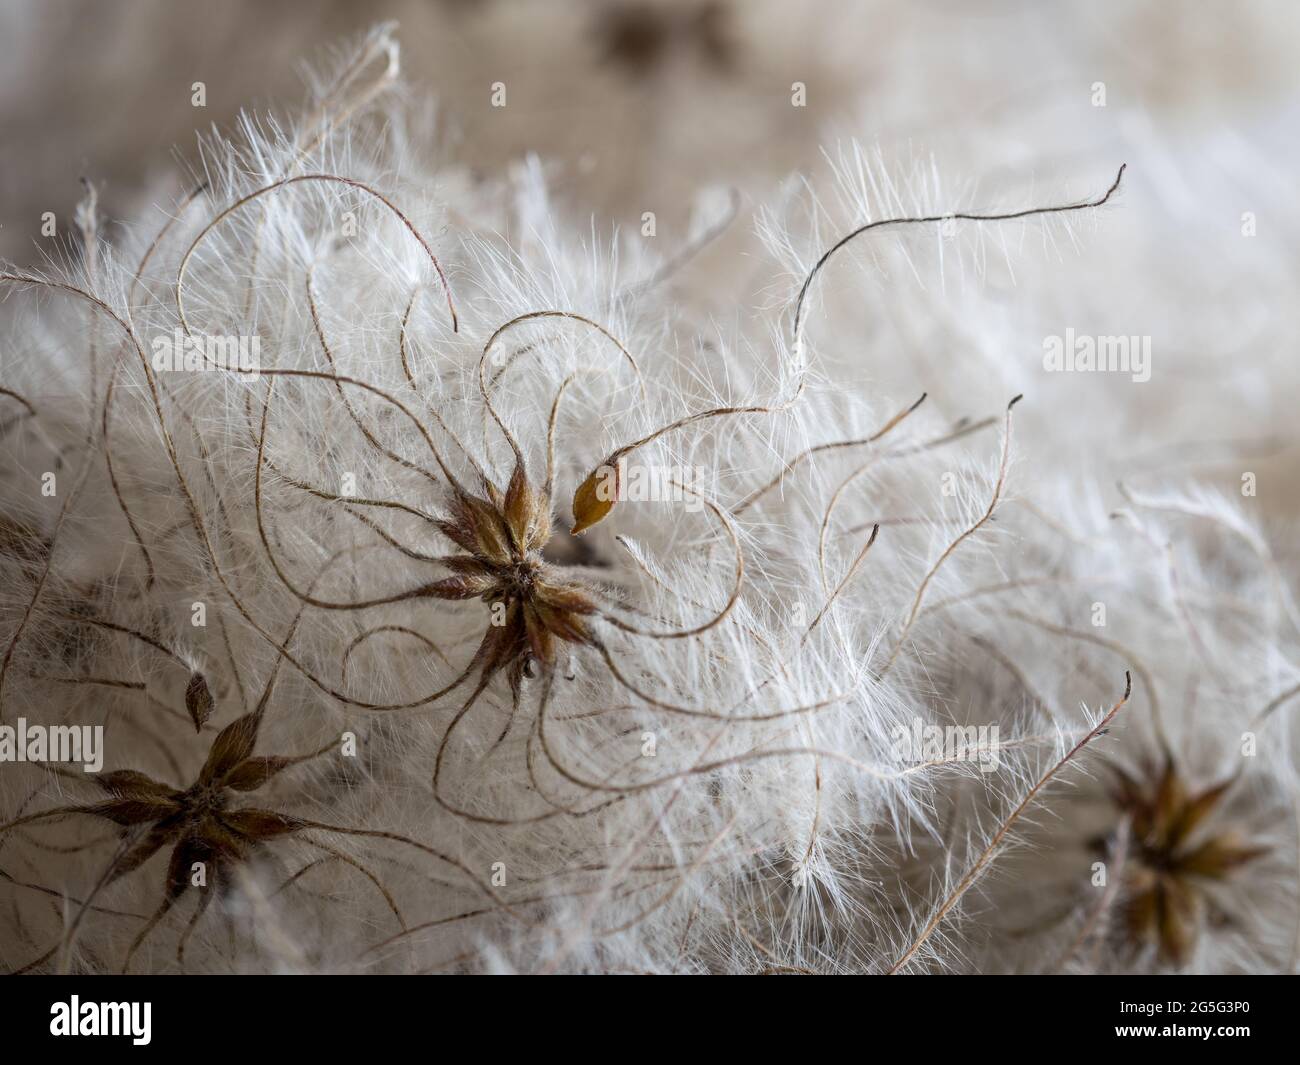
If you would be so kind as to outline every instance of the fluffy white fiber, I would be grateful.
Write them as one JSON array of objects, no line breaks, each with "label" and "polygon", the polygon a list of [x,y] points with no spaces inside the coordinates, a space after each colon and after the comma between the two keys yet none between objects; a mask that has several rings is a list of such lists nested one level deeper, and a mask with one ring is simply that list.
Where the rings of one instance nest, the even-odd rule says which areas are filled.
[{"label": "fluffy white fiber", "polygon": [[[105,724],[106,771],[133,770],[180,790],[194,782],[220,730],[263,703],[256,755],[315,755],[228,802],[298,819],[233,863],[206,857],[217,877],[167,893],[171,843],[148,855],[129,849],[151,830],[80,810],[107,797],[80,768],[5,763],[0,771],[0,959],[7,970],[659,972],[1292,971],[1298,942],[1296,753],[1287,694],[1297,686],[1294,560],[1240,486],[1254,467],[1224,442],[1287,431],[1252,418],[1270,387],[1294,399],[1294,369],[1221,320],[1227,304],[1260,323],[1291,297],[1295,269],[1246,247],[1211,266],[1178,256],[1179,228],[1129,189],[1156,160],[1137,143],[1032,185],[1006,168],[953,181],[943,159],[904,159],[845,140],[806,182],[773,189],[765,204],[701,195],[695,241],[656,256],[664,242],[594,231],[552,207],[538,161],[486,179],[416,148],[432,138],[396,89],[396,42],[381,27],[317,81],[317,107],[289,126],[246,120],[237,140],[210,140],[195,190],[111,245],[95,236],[92,201],[76,266],[3,272],[0,724]],[[454,686],[491,624],[490,603],[402,596],[448,574],[430,558],[459,552],[427,517],[447,517],[449,476],[482,495],[477,467],[504,493],[517,440],[534,489],[546,481],[553,418],[555,531],[546,556],[597,590],[599,646],[560,642],[553,666],[532,662],[514,701],[507,669]],[[1142,923],[1142,818],[1116,798],[1116,767],[1182,817],[1166,761],[1191,793],[1232,777],[1233,785],[1191,830],[1240,859],[1164,887],[1156,920]],[[568,535],[574,492],[616,450],[649,436],[631,462],[693,480],[677,500],[625,500],[580,537]],[[1064,330],[1153,336],[1153,383],[1043,371],[1037,340]],[[154,369],[156,339],[257,336],[262,375]],[[862,224],[889,218],[1002,213],[1099,201],[1125,161],[1130,171],[1105,205],[1003,221],[906,224],[861,234],[800,289],[824,251]],[[1134,452],[1159,417],[1191,430],[1174,456]],[[958,725],[973,729],[940,753],[900,749],[899,737]],[[185,695],[201,675],[216,704],[197,734]],[[1209,383],[1197,371],[1229,358],[1237,368]]]}]

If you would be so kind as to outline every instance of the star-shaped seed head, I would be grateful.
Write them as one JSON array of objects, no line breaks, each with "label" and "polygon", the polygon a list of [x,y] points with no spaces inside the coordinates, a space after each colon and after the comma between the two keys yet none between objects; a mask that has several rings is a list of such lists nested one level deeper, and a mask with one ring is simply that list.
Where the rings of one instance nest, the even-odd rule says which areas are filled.
[{"label": "star-shaped seed head", "polygon": [[1229,826],[1213,827],[1211,820],[1236,778],[1230,778],[1200,791],[1190,791],[1171,760],[1167,758],[1162,772],[1151,767],[1138,780],[1119,770],[1112,796],[1118,808],[1130,818],[1132,837],[1125,880],[1124,934],[1131,948],[1155,945],[1162,960],[1177,967],[1187,963],[1211,905],[1205,889],[1210,882],[1225,880],[1233,871],[1267,852],[1268,848],[1249,845],[1243,833]]},{"label": "star-shaped seed head", "polygon": [[505,668],[512,687],[516,688],[534,660],[549,668],[555,663],[557,641],[592,646],[596,637],[587,620],[599,610],[586,587],[564,575],[562,569],[544,560],[541,553],[553,534],[549,495],[532,488],[519,461],[504,496],[489,484],[486,499],[461,491],[453,492],[438,529],[468,554],[440,560],[453,574],[426,587],[423,594],[447,600],[482,599],[493,606],[490,624],[474,660],[484,679]]},{"label": "star-shaped seed head", "polygon": [[260,718],[255,712],[235,720],[217,735],[197,779],[187,788],[178,791],[134,770],[120,770],[95,777],[95,783],[111,797],[79,810],[122,826],[125,840],[132,840],[112,869],[110,879],[114,880],[138,868],[165,846],[173,847],[165,884],[165,903],[175,902],[188,883],[195,863],[202,863],[211,889],[228,890],[234,870],[255,855],[266,841],[298,831],[304,824],[293,817],[258,808],[231,808],[231,801],[240,793],[256,791],[297,758],[252,755]]}]

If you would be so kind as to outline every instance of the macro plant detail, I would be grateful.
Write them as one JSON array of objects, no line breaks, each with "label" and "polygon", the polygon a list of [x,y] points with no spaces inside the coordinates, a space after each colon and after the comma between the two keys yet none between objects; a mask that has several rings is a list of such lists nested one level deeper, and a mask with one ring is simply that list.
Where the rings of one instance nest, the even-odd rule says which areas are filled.
[{"label": "macro plant detail", "polygon": [[[115,826],[113,856],[97,875],[85,899],[73,900],[76,908],[59,941],[15,972],[31,971],[71,953],[80,928],[89,915],[109,913],[117,917],[133,916],[95,905],[100,895],[119,880],[136,875],[156,854],[167,853],[162,898],[151,915],[138,915],[141,926],[127,945],[120,967],[124,973],[151,933],[178,904],[193,896],[193,910],[176,942],[175,963],[184,965],[187,944],[214,901],[228,907],[244,891],[258,896],[257,875],[268,873],[282,877],[272,899],[322,863],[318,857],[287,876],[270,845],[275,841],[298,840],[331,861],[351,866],[372,886],[404,932],[408,924],[385,882],[362,861],[321,838],[325,836],[364,838],[395,843],[437,859],[442,865],[457,868],[457,862],[402,834],[355,825],[331,824],[247,802],[287,770],[339,753],[343,742],[335,738],[316,751],[294,756],[255,754],[259,733],[273,694],[278,670],[273,670],[256,707],[214,733],[204,760],[191,785],[176,787],[133,769],[120,769],[89,776],[57,770],[66,781],[93,786],[103,797],[96,801],[57,806],[20,815],[0,825],[0,847],[11,832],[70,819],[87,818]],[[47,894],[41,885],[17,880],[6,872],[4,879],[15,887]],[[94,840],[65,849],[78,854],[104,840]],[[478,889],[492,897],[490,885],[478,884]],[[134,634],[162,651],[167,650],[140,634]],[[186,697],[197,687],[191,678]]]},{"label": "macro plant detail", "polygon": [[1267,847],[1253,846],[1242,832],[1213,822],[1235,781],[1234,777],[1198,790],[1191,790],[1171,759],[1158,771],[1148,764],[1137,779],[1118,769],[1113,770],[1116,780],[1113,790],[1115,804],[1130,825],[1131,839],[1125,894],[1123,932],[1133,948],[1156,944],[1162,960],[1174,965],[1184,965],[1215,904],[1204,892],[1206,882],[1220,881],[1269,852]]},{"label": "macro plant detail", "polygon": [[596,605],[578,586],[565,581],[557,569],[544,561],[541,554],[551,536],[550,501],[530,488],[523,467],[518,466],[504,495],[488,486],[496,502],[467,495],[457,495],[450,509],[456,517],[439,523],[443,533],[469,554],[441,560],[454,574],[432,585],[427,593],[438,599],[478,598],[505,608],[501,623],[494,621],[474,657],[486,678],[505,669],[512,688],[517,690],[533,659],[549,670],[555,663],[557,641],[590,646],[595,640],[585,619],[598,612]]},{"label": "macro plant detail", "polygon": [[[1141,418],[1111,392],[1129,379],[1040,377],[1037,314],[1076,315],[1048,336],[1152,334],[1151,394],[1174,345],[1114,295],[1111,274],[1151,265],[1129,232],[1144,223],[1161,161],[1128,140],[1044,176],[1018,155],[963,187],[934,162],[844,143],[758,203],[751,187],[704,200],[691,226],[598,231],[564,196],[587,179],[538,157],[497,168],[459,162],[450,135],[404,96],[395,27],[379,25],[325,64],[298,119],[254,119],[204,140],[200,165],[169,188],[170,206],[110,225],[89,182],[65,266],[0,268],[0,720],[104,729],[107,772],[37,762],[0,767],[0,969],[11,972],[478,972],[819,973],[1279,971],[1297,966],[1291,664],[1299,631],[1284,544],[1232,494],[1167,472],[1232,453],[1228,443],[1142,445]],[[668,85],[678,69],[704,67],[720,93],[762,76],[729,4],[701,4],[693,15],[640,12],[589,20],[611,78]],[[655,473],[648,499],[625,491],[629,468]],[[899,735],[957,739],[900,756]],[[1190,765],[1219,765],[1219,783],[1194,786]],[[219,360],[221,350],[256,352],[256,366]],[[1287,884],[1266,903],[1265,873]]]},{"label": "macro plant detail", "polygon": [[230,806],[233,798],[256,791],[285,768],[304,758],[253,756],[258,713],[239,718],[218,733],[197,779],[187,787],[179,790],[134,770],[117,770],[90,779],[107,796],[102,801],[27,814],[0,827],[0,832],[48,819],[82,815],[107,821],[121,828],[120,846],[113,860],[100,877],[95,890],[135,871],[162,849],[170,849],[161,905],[133,940],[121,967],[127,969],[138,945],[185,893],[198,868],[211,889],[198,892],[198,908],[177,947],[177,961],[183,961],[185,943],[191,930],[213,900],[229,894],[239,872],[269,841],[301,831],[307,824],[289,816],[257,807]]}]

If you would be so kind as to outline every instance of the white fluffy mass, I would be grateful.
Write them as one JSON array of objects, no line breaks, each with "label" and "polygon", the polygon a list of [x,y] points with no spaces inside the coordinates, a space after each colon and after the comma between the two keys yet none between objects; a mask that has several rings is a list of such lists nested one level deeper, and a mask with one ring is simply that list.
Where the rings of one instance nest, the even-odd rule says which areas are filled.
[{"label": "white fluffy mass", "polygon": [[[319,76],[313,105],[291,124],[246,118],[236,138],[211,138],[189,192],[105,242],[91,194],[67,266],[4,269],[0,319],[0,726],[104,725],[105,771],[17,762],[0,765],[0,963],[18,971],[728,972],[1293,971],[1297,952],[1297,638],[1296,574],[1282,487],[1297,371],[1276,334],[1294,312],[1295,263],[1202,202],[1157,203],[1160,139],[1130,127],[1105,155],[1038,181],[1019,158],[901,156],[828,131],[814,174],[773,187],[762,201],[702,188],[689,240],[604,231],[551,204],[542,160],[485,176],[423,149],[437,139],[401,89],[393,30],[380,26]],[[514,442],[533,488],[554,482],[548,561],[591,591],[593,641],[558,641],[552,663],[532,650],[519,682],[477,672],[495,605],[422,593],[458,551],[443,529],[455,484],[501,502],[516,468]],[[254,755],[298,758],[213,801],[229,846],[173,845],[185,830],[111,805],[144,794],[138,773],[196,799],[210,752],[255,717]],[[1044,369],[1044,339],[1066,333],[1149,338],[1151,378]],[[580,536],[568,533],[578,487],[621,448],[634,468],[682,489],[623,499]],[[1263,161],[1249,173],[1212,173],[1226,203],[1267,218],[1292,192]],[[162,361],[186,337],[212,354],[255,338],[256,373]],[[1188,875],[1149,871],[1179,819],[1198,856]],[[1221,234],[1213,262],[1187,249],[1207,225]],[[837,241],[873,221],[922,219],[864,231],[819,265]],[[1156,795],[1152,824],[1122,782]],[[1188,798],[1230,780],[1202,811]]]}]

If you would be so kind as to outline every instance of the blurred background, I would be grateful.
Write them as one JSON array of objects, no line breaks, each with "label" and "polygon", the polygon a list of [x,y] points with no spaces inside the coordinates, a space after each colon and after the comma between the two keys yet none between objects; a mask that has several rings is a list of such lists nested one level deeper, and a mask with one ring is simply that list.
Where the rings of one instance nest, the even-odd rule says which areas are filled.
[{"label": "blurred background", "polygon": [[[0,0],[0,255],[23,262],[39,256],[41,212],[66,216],[80,196],[83,174],[98,183],[106,216],[122,215],[159,176],[173,173],[173,153],[193,160],[197,134],[213,126],[229,129],[241,107],[286,114],[305,99],[304,67],[379,20],[399,21],[403,72],[414,92],[435,97],[460,160],[488,172],[533,151],[555,166],[561,193],[585,212],[629,223],[651,204],[671,223],[702,184],[722,182],[760,196],[784,173],[816,167],[818,148],[837,130],[893,151],[966,141],[973,169],[987,179],[995,166],[1023,166],[1047,181],[1056,169],[1087,173],[1087,161],[1115,142],[1120,121],[1250,134],[1250,115],[1283,115],[1296,102],[1300,6],[1290,1],[1187,5],[1171,0],[1042,4],[1033,0],[455,0],[285,0],[272,4],[241,0]],[[507,84],[508,107],[491,106],[494,82]],[[806,107],[790,104],[794,82],[806,85]],[[193,107],[191,85],[206,85],[206,107]],[[1106,86],[1106,109],[1093,105],[1095,82]]]}]

